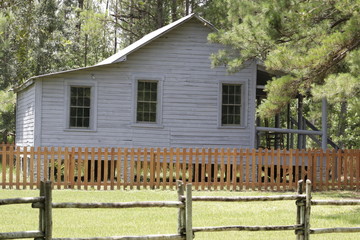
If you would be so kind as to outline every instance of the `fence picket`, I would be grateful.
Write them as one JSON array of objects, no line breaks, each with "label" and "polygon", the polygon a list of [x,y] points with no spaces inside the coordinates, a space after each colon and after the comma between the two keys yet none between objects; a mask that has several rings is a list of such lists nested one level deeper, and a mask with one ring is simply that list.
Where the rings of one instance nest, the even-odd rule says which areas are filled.
[{"label": "fence picket", "polygon": [[185,148],[183,148],[182,151],[182,159],[181,163],[182,169],[181,168],[182,172],[181,174],[182,178],[181,178],[184,184],[188,183],[187,182],[186,170],[187,160],[187,153]]},{"label": "fence picket", "polygon": [[244,152],[241,148],[240,150],[239,157],[239,183],[238,183],[239,185],[239,189],[240,191],[243,190],[244,176],[243,167],[244,161],[243,163],[244,156]]},{"label": "fence picket", "polygon": [[174,161],[173,163],[174,153],[173,148],[170,148],[169,157],[169,185],[171,190],[173,189],[174,179],[173,175]]},{"label": "fence picket", "polygon": [[297,181],[292,177],[294,177],[293,168],[294,170],[293,159],[293,151],[291,148],[289,151],[289,166],[288,164],[289,168],[289,190],[293,190],[293,182]]},{"label": "fence picket", "polygon": [[353,150],[349,150],[350,152],[349,163],[350,167],[349,165],[350,176],[350,180],[349,184],[350,184],[349,188],[352,188],[353,184],[353,180],[355,167],[354,164],[356,162],[352,161],[354,160],[354,152]]},{"label": "fence picket", "polygon": [[257,162],[257,181],[258,185],[257,183],[259,189],[261,189],[263,184],[262,179],[262,169],[264,165],[263,162],[263,150],[260,148],[256,154],[257,156],[258,161]]},{"label": "fence picket", "polygon": [[226,174],[226,186],[227,190],[231,190],[230,189],[231,180],[230,182],[231,173],[231,152],[230,148],[227,148],[227,157]]},{"label": "fence picket", "polygon": [[153,189],[154,189],[155,168],[154,150],[152,147],[150,150],[150,188]]},{"label": "fence picket", "polygon": [[205,190],[205,183],[206,183],[205,179],[205,175],[206,159],[205,155],[206,151],[205,148],[202,148],[201,156],[202,156],[201,172],[201,190]]},{"label": "fence picket", "polygon": [[196,148],[195,155],[195,189],[198,190],[199,190],[199,172],[201,169],[199,167],[200,163],[199,165],[199,150],[200,149]]},{"label": "fence picket", "polygon": [[85,191],[86,190],[88,189],[88,185],[89,175],[88,176],[89,168],[89,163],[91,163],[91,161],[89,161],[89,157],[88,148],[86,147],[85,146],[83,154],[84,158],[83,162],[82,160],[84,172],[84,178],[83,183]]},{"label": "fence picket", "polygon": [[322,190],[324,185],[324,170],[325,172],[324,165],[324,160],[323,162],[324,153],[321,149],[320,151],[319,158],[319,176],[320,174],[319,179],[319,189]]},{"label": "fence picket", "polygon": [[245,175],[246,173],[245,180],[245,190],[248,190],[249,188],[250,181],[249,177],[250,169],[250,164],[249,166],[250,160],[249,161],[250,157],[250,153],[249,149],[246,149],[246,166]]},{"label": "fence picket", "polygon": [[6,157],[6,152],[7,148],[5,144],[2,147],[2,153],[1,151],[2,157],[2,188],[5,189],[6,187],[6,178],[7,174],[6,172],[7,168]]},{"label": "fence picket", "polygon": [[166,189],[167,183],[168,183],[167,180],[168,179],[167,176],[167,171],[168,173],[167,168],[168,170],[167,165],[167,159],[168,153],[167,155],[167,150],[166,147],[163,151],[163,162],[162,166],[163,170],[163,175],[162,188],[165,189]]},{"label": "fence picket", "polygon": [[207,178],[207,189],[210,190],[211,190],[212,186],[212,180],[213,182],[212,175],[212,161],[211,154],[212,156],[212,151],[211,149],[207,149],[207,162],[206,166]]},{"label": "fence picket", "polygon": [[[129,160],[128,162],[128,157],[129,151],[128,153],[128,148],[125,148],[124,151],[124,169],[123,167],[124,171],[124,189],[126,189],[128,185],[128,166]],[[153,149],[152,151],[152,156],[153,154]]]},{"label": "fence picket", "polygon": [[[9,154],[13,157],[10,157],[9,166],[9,188],[12,189],[13,187],[13,177],[14,165],[14,161],[17,157],[21,158],[20,157],[18,153],[18,150],[19,148],[10,147],[11,154]],[[25,173],[27,169],[24,166],[24,173]],[[25,183],[23,183],[26,187],[26,183],[28,181],[24,181]],[[13,152],[16,150],[16,153]]]},{"label": "fence picket", "polygon": [[224,189],[224,185],[225,171],[224,156],[224,150],[222,147],[220,154],[221,165],[220,168],[220,190],[223,190]]},{"label": "fence picket", "polygon": [[232,176],[232,190],[235,191],[236,191],[237,177],[237,150],[238,149],[234,148],[232,154],[233,161]]},{"label": "fence picket", "polygon": [[108,188],[108,170],[109,156],[108,152],[109,150],[110,149],[106,148],[104,150],[104,169],[102,170],[103,178],[103,184],[102,184],[104,188],[104,190],[107,190]]},{"label": "fence picket", "polygon": [[147,148],[144,148],[143,157],[143,186],[145,190],[147,188],[148,178],[148,152]]},{"label": "fence picket", "polygon": [[160,177],[161,169],[161,153],[160,148],[157,148],[156,153],[156,188],[159,189],[160,187],[160,181],[161,175]]},{"label": "fence picket", "polygon": [[345,152],[344,157],[344,169],[343,188],[346,189],[348,185],[348,167],[349,151],[347,150],[343,151]]},{"label": "fence picket", "polygon": [[[22,171],[23,175],[23,189],[27,188],[26,187],[27,177],[27,158],[28,160],[27,155],[27,147],[25,147],[24,151],[23,162],[22,160],[23,167]],[[38,166],[38,174],[36,175],[39,175],[39,169],[40,169]],[[6,158],[5,156],[5,160],[6,162]]]},{"label": "fence picket", "polygon": [[214,149],[214,166],[213,164],[214,172],[214,183],[213,181],[214,190],[217,190],[219,185],[218,182],[218,169],[219,165],[218,162],[218,149]]}]

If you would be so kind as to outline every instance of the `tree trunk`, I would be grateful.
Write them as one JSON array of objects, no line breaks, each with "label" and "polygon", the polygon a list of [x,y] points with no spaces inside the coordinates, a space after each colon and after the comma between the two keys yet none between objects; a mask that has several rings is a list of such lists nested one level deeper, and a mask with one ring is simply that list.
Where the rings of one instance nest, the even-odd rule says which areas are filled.
[{"label": "tree trunk", "polygon": [[[338,125],[338,130],[337,135],[339,136],[343,136],[345,133],[346,126],[347,110],[347,101],[344,101],[339,104],[341,104],[340,109]],[[338,144],[341,150],[344,146],[344,144],[343,140],[340,140],[338,143]]]},{"label": "tree trunk", "polygon": [[187,5],[185,7],[186,11],[186,15],[190,14],[189,13],[190,4],[190,0],[186,0],[185,4]]},{"label": "tree trunk", "polygon": [[115,0],[115,19],[114,34],[114,55],[117,51],[117,34],[118,18],[118,0]]},{"label": "tree trunk", "polygon": [[177,13],[176,15],[177,11],[177,0],[172,0],[171,10],[172,20],[173,22],[177,20]]},{"label": "tree trunk", "polygon": [[156,23],[157,27],[158,28],[162,28],[160,27],[164,26],[163,15],[163,1],[161,0],[157,0],[157,20],[156,18],[157,25]]}]

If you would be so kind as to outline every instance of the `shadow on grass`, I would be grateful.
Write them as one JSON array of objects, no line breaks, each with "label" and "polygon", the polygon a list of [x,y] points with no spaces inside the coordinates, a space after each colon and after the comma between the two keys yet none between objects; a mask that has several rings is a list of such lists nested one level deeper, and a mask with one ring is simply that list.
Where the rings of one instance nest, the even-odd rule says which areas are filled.
[{"label": "shadow on grass", "polygon": [[342,222],[354,225],[359,225],[360,223],[360,207],[356,207],[358,208],[353,208],[349,210],[333,214],[320,215],[316,216],[313,215],[312,218],[314,218],[328,220],[339,222]]},{"label": "shadow on grass", "polygon": [[[320,196],[328,198],[340,198],[344,200],[347,199],[360,199],[360,192],[350,191],[325,191],[323,192],[317,192],[319,195]],[[314,199],[316,198],[314,197],[313,197]]]}]

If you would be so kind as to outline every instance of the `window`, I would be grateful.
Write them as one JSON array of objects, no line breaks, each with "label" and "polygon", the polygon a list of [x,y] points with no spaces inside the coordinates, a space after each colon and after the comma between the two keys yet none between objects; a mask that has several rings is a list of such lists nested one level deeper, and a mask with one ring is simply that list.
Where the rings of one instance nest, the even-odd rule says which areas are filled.
[{"label": "window", "polygon": [[70,86],[70,102],[69,127],[72,128],[90,128],[90,123],[91,101],[91,87]]},{"label": "window", "polygon": [[224,126],[239,126],[243,125],[242,120],[242,88],[243,88],[242,84],[231,84],[223,83],[221,93],[222,93],[221,114],[221,125]]},{"label": "window", "polygon": [[158,92],[158,81],[154,81],[138,80],[137,85],[137,93],[136,122],[139,123],[155,123],[157,122],[157,118]]}]

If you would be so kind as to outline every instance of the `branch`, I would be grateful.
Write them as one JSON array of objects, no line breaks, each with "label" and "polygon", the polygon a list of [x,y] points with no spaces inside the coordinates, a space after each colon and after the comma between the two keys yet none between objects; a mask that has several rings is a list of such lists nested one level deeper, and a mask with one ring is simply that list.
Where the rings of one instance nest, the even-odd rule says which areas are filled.
[{"label": "branch", "polygon": [[340,19],[332,24],[330,27],[330,29],[331,29],[344,22],[348,21],[350,18],[350,16],[347,16],[347,17]]}]

